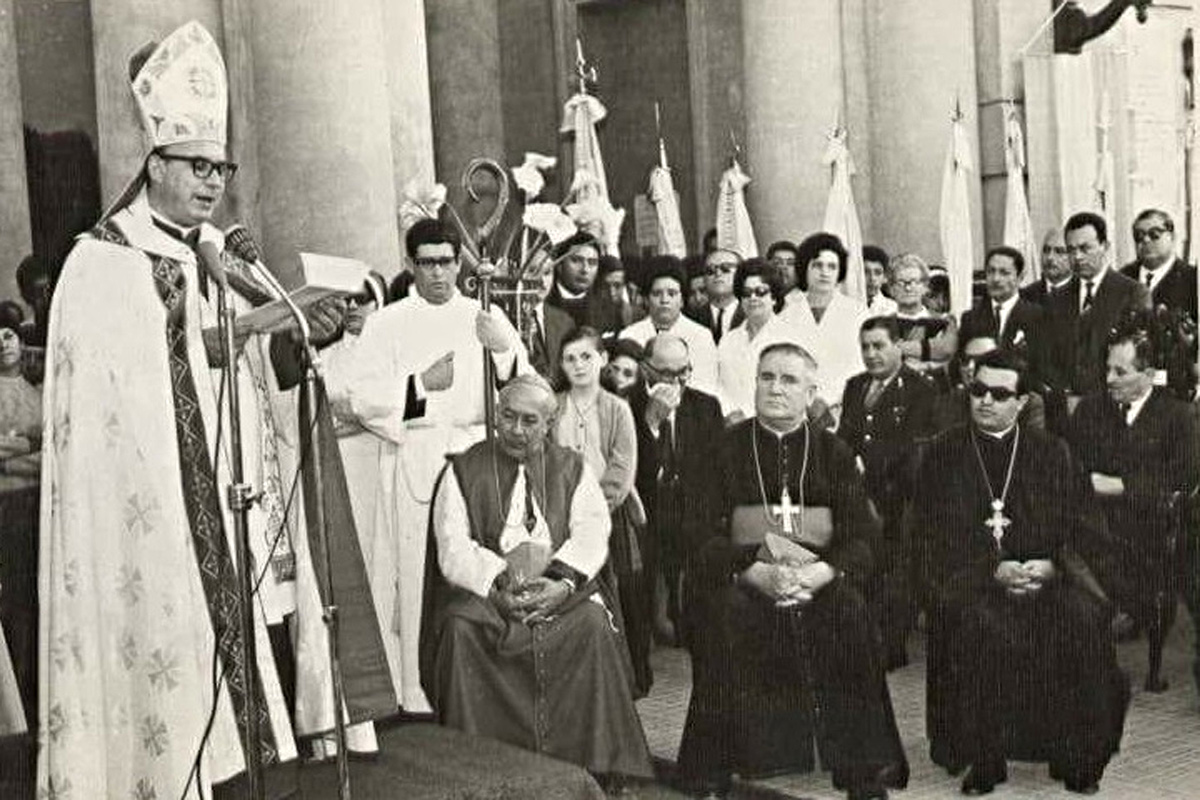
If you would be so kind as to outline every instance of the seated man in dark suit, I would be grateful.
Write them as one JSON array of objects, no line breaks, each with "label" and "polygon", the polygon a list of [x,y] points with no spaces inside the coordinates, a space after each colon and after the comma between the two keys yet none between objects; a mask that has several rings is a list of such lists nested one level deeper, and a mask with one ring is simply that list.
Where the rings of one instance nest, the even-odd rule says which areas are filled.
[{"label": "seated man in dark suit", "polygon": [[[687,343],[674,334],[662,333],[648,340],[641,367],[645,380],[631,391],[628,399],[635,418],[638,441],[636,487],[647,513],[646,574],[661,575],[666,595],[665,610],[670,622],[658,619],[658,628],[665,633],[674,628],[673,633],[686,641],[686,634],[680,627],[684,620],[681,582],[699,548],[710,533],[714,515],[718,449],[724,426],[719,403],[714,397],[686,386],[692,368]],[[651,613],[650,605],[626,613]]]},{"label": "seated man in dark suit", "polygon": [[849,447],[832,433],[808,423],[808,407],[815,396],[816,361],[797,344],[779,343],[765,347],[758,360],[754,418],[736,424],[725,436],[722,457],[715,461],[721,516],[702,552],[693,581],[693,691],[679,755],[679,768],[686,783],[718,796],[727,791],[732,772],[748,776],[814,768],[814,740],[835,787],[847,791],[851,800],[887,797],[887,788],[905,786],[908,769],[895,724],[874,622],[862,592],[872,575],[872,546],[877,537],[877,524]]},{"label": "seated man in dark suit", "polygon": [[1196,385],[1197,343],[1197,269],[1176,256],[1176,240],[1173,221],[1167,212],[1151,208],[1140,212],[1133,224],[1132,233],[1137,252],[1137,259],[1122,268],[1121,273],[1145,286],[1150,293],[1152,306],[1158,315],[1169,318],[1176,333],[1169,352],[1163,354],[1166,384],[1175,396],[1185,400],[1192,399]]},{"label": "seated man in dark suit", "polygon": [[842,412],[837,433],[857,455],[863,466],[867,491],[883,522],[883,534],[876,553],[877,575],[872,594],[879,607],[880,625],[886,648],[888,670],[907,664],[906,640],[916,616],[910,583],[909,543],[904,534],[903,515],[911,488],[911,472],[917,443],[935,433],[933,410],[937,391],[929,379],[903,363],[898,325],[893,315],[867,319],[860,329],[860,347],[866,371],[848,380],[842,401]]},{"label": "seated man in dark suit", "polygon": [[[1188,405],[1176,399],[1163,387],[1153,386],[1156,358],[1152,340],[1139,330],[1122,330],[1113,339],[1108,350],[1107,392],[1084,397],[1072,418],[1069,439],[1076,458],[1087,473],[1104,510],[1117,549],[1108,583],[1119,607],[1143,628],[1159,622],[1156,595],[1170,587],[1175,551],[1169,544],[1173,524],[1175,492],[1186,494],[1195,488],[1200,477],[1195,426]],[[1166,684],[1152,679],[1149,689],[1162,690]],[[1174,608],[1172,595],[1168,611]]]},{"label": "seated man in dark suit", "polygon": [[1019,424],[1016,419],[1027,398],[1023,364],[1013,355],[999,350],[979,360],[971,388],[971,422],[938,435],[923,455],[914,496],[914,530],[921,531],[924,569],[930,595],[927,726],[933,760],[953,773],[971,766],[961,788],[966,794],[986,794],[1006,778],[1006,758],[1050,761],[1051,775],[1075,792],[1094,793],[1108,760],[1119,743],[1128,696],[1128,684],[1119,671],[1109,625],[1109,604],[1070,546],[1081,509],[1082,492],[1068,450],[1061,440]]}]

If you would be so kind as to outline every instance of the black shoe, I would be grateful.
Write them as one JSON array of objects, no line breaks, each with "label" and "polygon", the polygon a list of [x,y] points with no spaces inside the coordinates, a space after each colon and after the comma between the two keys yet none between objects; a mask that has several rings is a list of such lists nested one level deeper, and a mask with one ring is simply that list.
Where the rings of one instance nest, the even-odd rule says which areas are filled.
[{"label": "black shoe", "polygon": [[1088,778],[1081,779],[1069,778],[1064,781],[1065,788],[1070,792],[1078,794],[1091,795],[1096,794],[1099,790],[1099,781]]},{"label": "black shoe", "polygon": [[997,784],[1005,782],[1007,778],[1006,765],[1002,762],[994,763],[972,764],[961,786],[961,790],[963,794],[974,796],[988,794],[992,792]]}]

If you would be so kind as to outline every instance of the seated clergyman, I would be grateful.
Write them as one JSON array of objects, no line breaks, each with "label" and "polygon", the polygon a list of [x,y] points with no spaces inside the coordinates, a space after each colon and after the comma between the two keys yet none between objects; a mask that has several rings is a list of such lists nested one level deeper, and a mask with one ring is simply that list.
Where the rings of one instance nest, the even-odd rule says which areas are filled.
[{"label": "seated clergyman", "polygon": [[850,448],[832,433],[808,424],[807,409],[815,393],[815,361],[795,343],[766,346],[758,359],[754,417],[728,430],[719,464],[722,511],[713,536],[702,548],[691,584],[693,691],[679,757],[680,772],[692,788],[719,797],[728,791],[732,772],[746,777],[814,768],[814,740],[837,788],[847,790],[851,799],[887,797],[887,788],[904,786],[908,773],[884,677],[884,664],[877,630],[861,589],[873,571],[871,546],[879,529]]},{"label": "seated clergyman", "polygon": [[653,777],[645,738],[633,703],[631,667],[614,592],[601,573],[607,559],[610,515],[597,479],[578,454],[545,440],[557,401],[548,383],[537,375],[519,375],[500,392],[496,436],[450,458],[439,480],[432,517],[437,563],[428,569],[431,592],[421,630],[422,684],[441,723],[579,764],[597,775]]},{"label": "seated clergyman", "polygon": [[914,493],[914,532],[920,539],[930,599],[927,668],[927,727],[932,759],[953,773],[970,766],[961,788],[965,794],[986,794],[1007,777],[1006,758],[1050,762],[1050,774],[1073,792],[1093,793],[1120,739],[1128,696],[1128,681],[1119,669],[1108,623],[1111,613],[1101,590],[1072,547],[1086,494],[1063,441],[1017,421],[1028,396],[1022,360],[1006,351],[996,351],[979,358],[970,387],[970,422],[939,434],[924,454]]}]

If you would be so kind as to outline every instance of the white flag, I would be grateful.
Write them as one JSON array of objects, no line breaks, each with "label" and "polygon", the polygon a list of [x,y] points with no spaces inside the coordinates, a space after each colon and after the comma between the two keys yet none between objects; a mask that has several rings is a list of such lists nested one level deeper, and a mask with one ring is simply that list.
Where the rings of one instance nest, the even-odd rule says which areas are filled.
[{"label": "white flag", "polygon": [[945,163],[940,202],[940,235],[943,261],[950,281],[951,311],[957,315],[970,308],[974,266],[974,246],[970,214],[969,174],[974,168],[961,113],[956,113],[952,121],[950,140]]},{"label": "white flag", "polygon": [[842,287],[842,293],[866,303],[865,270],[862,255],[863,240],[860,223],[852,191],[851,176],[856,172],[847,143],[847,130],[839,126],[828,136],[829,143],[822,160],[831,167],[831,184],[824,218],[823,231],[837,235],[848,252],[846,277]]},{"label": "white flag", "polygon": [[1005,122],[1006,136],[1005,149],[1007,174],[1003,243],[1020,251],[1025,258],[1025,268],[1022,275],[1022,285],[1030,284],[1040,280],[1039,246],[1030,213],[1025,189],[1024,176],[1026,164],[1023,132],[1013,104],[1005,104]]},{"label": "white flag", "polygon": [[716,215],[717,247],[737,253],[744,259],[758,256],[758,248],[745,201],[744,190],[751,180],[742,169],[735,159],[729,168],[723,173],[720,181]]}]

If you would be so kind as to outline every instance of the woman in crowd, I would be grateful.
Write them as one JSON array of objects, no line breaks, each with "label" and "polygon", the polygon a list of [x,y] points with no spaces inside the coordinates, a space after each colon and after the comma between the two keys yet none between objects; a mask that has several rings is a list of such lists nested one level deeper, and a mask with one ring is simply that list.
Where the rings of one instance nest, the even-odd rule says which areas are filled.
[{"label": "woman in crowd", "polygon": [[602,387],[599,377],[607,359],[597,330],[585,326],[574,329],[563,340],[560,361],[568,388],[558,395],[558,414],[550,436],[557,444],[579,452],[598,479],[610,511],[613,525],[609,540],[611,560],[617,579],[638,696],[645,696],[653,680],[649,663],[650,633],[649,595],[642,567],[642,545],[640,538],[646,522],[645,512],[634,486],[637,457],[637,435],[633,416],[628,404]]},{"label": "woman in crowd", "polygon": [[799,332],[776,313],[782,305],[783,287],[778,271],[768,262],[759,258],[752,258],[740,264],[734,276],[733,290],[741,305],[745,321],[722,337],[718,350],[718,397],[728,425],[754,415],[754,395],[758,355],[769,344],[784,341],[799,342]]},{"label": "woman in crowd", "polygon": [[931,269],[920,256],[910,253],[894,257],[889,264],[888,283],[898,307],[896,314],[901,337],[901,346],[907,365],[930,376],[942,391],[949,391],[951,382],[947,367],[958,348],[957,325],[953,314],[933,311],[926,305],[931,289]]},{"label": "woman in crowd", "polygon": [[18,330],[10,324],[0,327],[0,473],[37,477],[40,472],[40,449],[42,430],[42,402],[41,391],[29,382],[22,371],[23,359],[23,346]]},{"label": "woman in crowd", "polygon": [[642,346],[635,341],[628,339],[608,339],[606,346],[608,355],[607,362],[601,373],[601,384],[605,390],[619,397],[627,399],[632,391],[642,382],[641,363],[644,353]]},{"label": "woman in crowd", "polygon": [[818,363],[817,398],[812,407],[813,419],[821,419],[827,408],[832,416],[825,422],[836,421],[846,380],[864,369],[857,345],[859,328],[869,313],[862,303],[842,293],[839,289],[847,274],[848,253],[838,237],[827,233],[817,233],[808,237],[799,245],[798,268],[799,287],[803,292],[803,296],[788,304],[781,313],[781,317],[798,329],[799,343],[809,351]]}]

